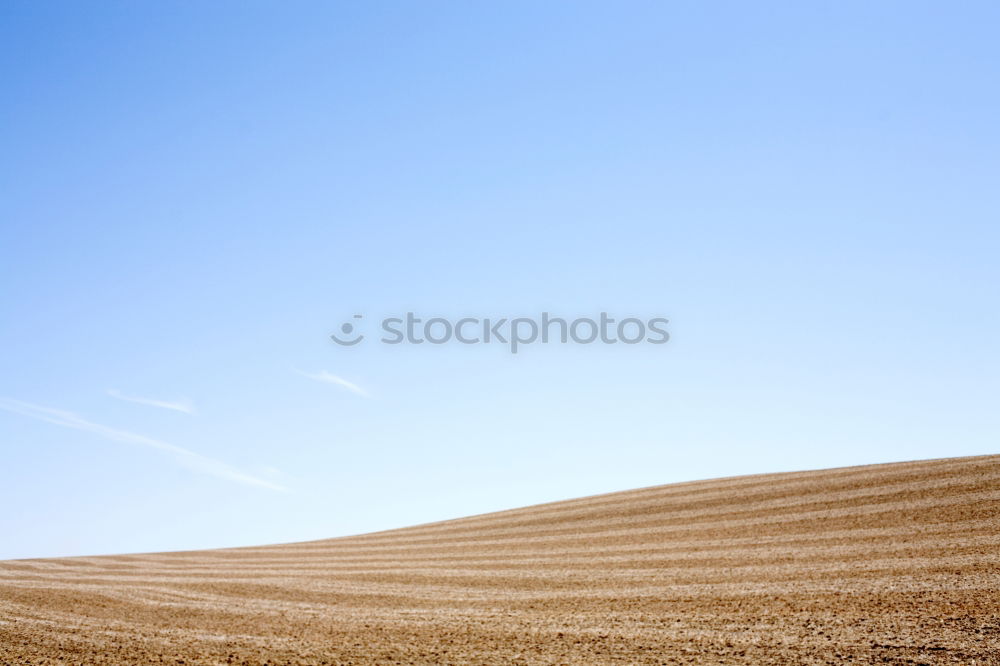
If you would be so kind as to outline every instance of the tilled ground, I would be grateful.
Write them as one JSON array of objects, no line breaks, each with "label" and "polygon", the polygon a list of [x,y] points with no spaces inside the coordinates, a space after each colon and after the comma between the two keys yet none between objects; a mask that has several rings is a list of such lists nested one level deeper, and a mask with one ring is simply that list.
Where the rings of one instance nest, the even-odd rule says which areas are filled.
[{"label": "tilled ground", "polygon": [[0,662],[6,664],[94,663],[279,664],[466,663],[541,664],[616,663],[683,664],[1000,664],[1000,455],[735,478],[663,486],[551,504],[370,535],[278,546],[180,553],[0,562]]}]

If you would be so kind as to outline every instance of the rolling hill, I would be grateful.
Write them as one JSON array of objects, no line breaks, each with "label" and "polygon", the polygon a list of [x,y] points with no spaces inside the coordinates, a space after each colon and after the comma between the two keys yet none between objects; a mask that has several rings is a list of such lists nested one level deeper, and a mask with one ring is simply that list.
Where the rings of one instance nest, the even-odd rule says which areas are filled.
[{"label": "rolling hill", "polygon": [[600,663],[697,664],[1000,664],[1000,455],[708,480],[634,490],[365,535],[275,546],[190,552],[0,562],[0,663],[259,663],[284,664],[453,663],[557,664]]}]

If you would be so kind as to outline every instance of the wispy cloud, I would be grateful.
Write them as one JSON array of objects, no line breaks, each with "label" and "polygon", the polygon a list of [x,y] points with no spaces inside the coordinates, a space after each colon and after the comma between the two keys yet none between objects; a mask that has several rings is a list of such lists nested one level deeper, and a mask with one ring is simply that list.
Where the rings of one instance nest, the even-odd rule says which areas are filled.
[{"label": "wispy cloud", "polygon": [[287,491],[284,487],[256,477],[240,470],[226,463],[168,443],[125,430],[118,429],[88,421],[73,413],[11,399],[0,398],[0,409],[40,421],[91,433],[108,440],[156,449],[171,455],[181,464],[194,471],[211,475],[228,480],[277,491]]},{"label": "wispy cloud", "polygon": [[295,372],[312,380],[339,386],[363,397],[370,398],[371,396],[365,389],[351,382],[324,370],[314,373],[307,372],[295,369]]},{"label": "wispy cloud", "polygon": [[186,399],[180,399],[172,401],[160,400],[127,395],[115,389],[109,389],[107,392],[108,395],[117,399],[138,404],[186,413],[187,414],[196,414],[196,408],[190,400]]}]

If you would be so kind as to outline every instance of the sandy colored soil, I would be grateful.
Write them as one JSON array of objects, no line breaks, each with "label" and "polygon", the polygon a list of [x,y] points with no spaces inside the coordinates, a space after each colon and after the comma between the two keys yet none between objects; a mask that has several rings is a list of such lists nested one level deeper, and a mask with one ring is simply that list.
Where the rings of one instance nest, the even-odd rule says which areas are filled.
[{"label": "sandy colored soil", "polygon": [[462,663],[545,664],[616,663],[683,664],[1000,664],[1000,455],[723,479],[663,486],[575,500],[368,535],[279,546],[178,553],[0,562],[0,661],[4,663],[258,663],[283,664]]}]

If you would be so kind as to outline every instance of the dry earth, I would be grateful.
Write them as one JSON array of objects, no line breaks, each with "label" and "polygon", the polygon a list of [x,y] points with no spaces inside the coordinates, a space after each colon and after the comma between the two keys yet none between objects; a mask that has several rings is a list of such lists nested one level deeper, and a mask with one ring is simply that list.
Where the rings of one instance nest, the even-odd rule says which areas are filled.
[{"label": "dry earth", "polygon": [[7,663],[256,663],[287,664],[454,663],[556,664],[601,663],[698,664],[1000,664],[1000,455],[723,479],[654,487],[361,536],[279,546],[194,552],[0,562],[0,661]]}]

